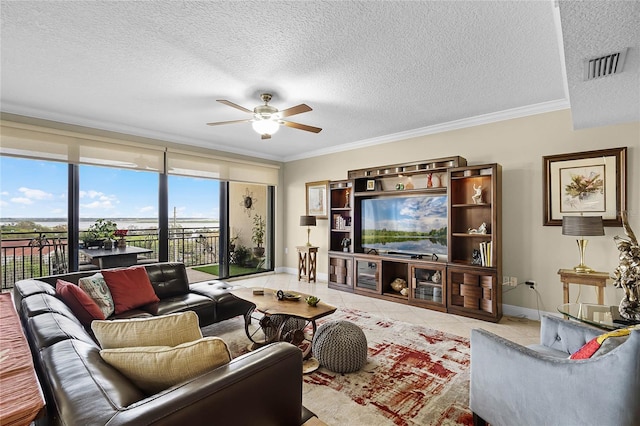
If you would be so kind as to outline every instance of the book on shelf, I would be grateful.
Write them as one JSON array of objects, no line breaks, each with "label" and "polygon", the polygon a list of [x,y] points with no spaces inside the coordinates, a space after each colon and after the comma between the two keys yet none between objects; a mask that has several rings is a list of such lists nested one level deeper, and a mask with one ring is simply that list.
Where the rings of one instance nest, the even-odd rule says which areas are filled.
[{"label": "book on shelf", "polygon": [[481,261],[481,266],[487,267],[492,265],[492,242],[488,241],[490,242],[482,242],[479,244],[479,248]]}]

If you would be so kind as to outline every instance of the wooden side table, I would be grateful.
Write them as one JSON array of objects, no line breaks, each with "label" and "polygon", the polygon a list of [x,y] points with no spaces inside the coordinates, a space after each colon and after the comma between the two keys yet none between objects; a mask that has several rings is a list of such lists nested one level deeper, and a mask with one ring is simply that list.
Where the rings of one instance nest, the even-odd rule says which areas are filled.
[{"label": "wooden side table", "polygon": [[609,278],[609,274],[602,272],[581,273],[577,273],[572,269],[560,269],[558,272],[560,279],[563,284],[563,297],[564,303],[569,303],[569,285],[570,283],[582,285],[589,285],[597,287],[597,304],[604,305],[604,289]]},{"label": "wooden side table", "polygon": [[316,282],[316,262],[318,247],[305,245],[296,247],[298,254],[298,279],[299,281],[303,279],[310,283],[311,281]]}]

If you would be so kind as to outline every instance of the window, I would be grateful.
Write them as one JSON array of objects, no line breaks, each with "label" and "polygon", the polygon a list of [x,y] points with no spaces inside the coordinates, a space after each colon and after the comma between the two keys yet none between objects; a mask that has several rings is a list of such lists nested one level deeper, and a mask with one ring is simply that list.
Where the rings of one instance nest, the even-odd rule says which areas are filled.
[{"label": "window", "polygon": [[20,279],[66,272],[68,267],[67,256],[67,206],[68,202],[67,191],[67,164],[50,161],[25,159],[0,156],[0,231],[2,235],[1,254],[3,288],[10,288],[15,281]]}]

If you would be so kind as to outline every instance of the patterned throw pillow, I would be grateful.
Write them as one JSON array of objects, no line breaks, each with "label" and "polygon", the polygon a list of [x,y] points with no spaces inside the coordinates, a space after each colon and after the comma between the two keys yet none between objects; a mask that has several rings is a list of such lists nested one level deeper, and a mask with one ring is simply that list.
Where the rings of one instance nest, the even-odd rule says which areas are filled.
[{"label": "patterned throw pillow", "polygon": [[203,374],[229,362],[232,358],[225,342],[217,337],[206,337],[195,341],[184,343],[175,347],[165,346],[157,346],[135,347],[101,350],[100,354],[103,359],[126,376],[145,392],[153,394],[180,383]]},{"label": "patterned throw pillow", "polygon": [[97,273],[91,276],[79,279],[78,283],[79,287],[85,291],[96,303],[106,318],[110,317],[114,312],[115,307],[113,299],[109,289],[101,273]]}]

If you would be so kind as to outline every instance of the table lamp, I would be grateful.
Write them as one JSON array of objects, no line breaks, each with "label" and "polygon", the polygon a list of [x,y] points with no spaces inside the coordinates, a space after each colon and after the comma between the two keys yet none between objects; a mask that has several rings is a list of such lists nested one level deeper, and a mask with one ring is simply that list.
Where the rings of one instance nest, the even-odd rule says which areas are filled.
[{"label": "table lamp", "polygon": [[303,216],[300,216],[300,226],[307,226],[307,233],[308,235],[307,246],[311,246],[311,244],[309,240],[310,236],[310,227],[312,226],[316,226],[316,216],[305,215],[301,215]]},{"label": "table lamp", "polygon": [[588,241],[583,236],[603,236],[604,234],[602,216],[563,216],[562,221],[562,235],[576,236],[580,237],[577,241],[580,254],[580,264],[573,268],[576,273],[589,273],[594,270],[585,265],[584,260],[585,251]]}]

